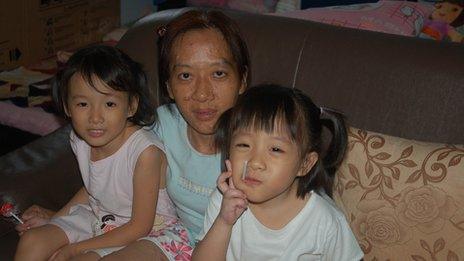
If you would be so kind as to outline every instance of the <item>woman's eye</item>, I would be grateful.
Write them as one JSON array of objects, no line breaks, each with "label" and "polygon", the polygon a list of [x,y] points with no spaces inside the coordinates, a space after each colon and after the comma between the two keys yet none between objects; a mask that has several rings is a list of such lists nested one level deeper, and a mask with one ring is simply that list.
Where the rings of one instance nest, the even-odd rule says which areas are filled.
[{"label": "woman's eye", "polygon": [[277,147],[272,147],[271,150],[273,152],[277,152],[281,153],[284,152],[281,148]]},{"label": "woman's eye", "polygon": [[225,76],[226,74],[225,72],[221,71],[217,71],[213,73],[214,77],[219,78],[221,78]]},{"label": "woman's eye", "polygon": [[458,8],[454,7],[456,8],[452,8],[454,9],[451,11],[456,12],[458,11]]},{"label": "woman's eye", "polygon": [[243,148],[247,148],[250,146],[247,144],[243,143],[239,143],[235,145],[236,147]]},{"label": "woman's eye", "polygon": [[190,74],[188,73],[181,73],[180,75],[179,73],[179,78],[182,80],[188,80],[190,78]]},{"label": "woman's eye", "polygon": [[106,105],[108,107],[115,107],[116,105],[116,103],[112,102],[107,102]]},{"label": "woman's eye", "polygon": [[87,103],[83,102],[79,102],[78,104],[77,102],[77,107],[86,107],[87,105]]}]

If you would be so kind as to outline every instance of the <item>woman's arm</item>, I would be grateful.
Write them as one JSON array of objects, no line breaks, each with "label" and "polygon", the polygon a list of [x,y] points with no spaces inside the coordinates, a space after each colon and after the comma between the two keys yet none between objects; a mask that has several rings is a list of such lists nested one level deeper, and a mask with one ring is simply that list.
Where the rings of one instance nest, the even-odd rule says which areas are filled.
[{"label": "woman's arm", "polygon": [[83,241],[69,245],[63,248],[61,252],[57,255],[57,259],[61,256],[70,257],[91,249],[97,249],[110,247],[123,246],[140,238],[147,235],[152,230],[155,215],[159,186],[161,167],[162,152],[156,146],[150,146],[141,153],[137,161],[133,178],[133,195],[132,216],[129,222],[102,235]]}]

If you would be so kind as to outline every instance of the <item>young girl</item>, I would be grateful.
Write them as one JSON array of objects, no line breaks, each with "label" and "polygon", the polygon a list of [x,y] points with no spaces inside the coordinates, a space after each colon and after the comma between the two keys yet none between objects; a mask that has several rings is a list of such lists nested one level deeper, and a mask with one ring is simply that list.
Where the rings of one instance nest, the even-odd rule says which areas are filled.
[{"label": "young girl", "polygon": [[[70,135],[70,142],[78,162],[84,185],[75,195],[47,224],[29,230],[22,235],[17,250],[15,260],[64,260],[77,257],[81,260],[95,260],[149,233],[153,228],[157,199],[165,203],[170,202],[165,191],[158,192],[162,177],[161,172],[167,166],[161,166],[163,154],[161,142],[150,131],[141,127],[153,124],[155,118],[154,109],[149,100],[149,94],[145,75],[140,66],[116,48],[105,46],[93,46],[79,50],[71,57],[62,71],[57,74],[53,87],[55,102],[72,124],[73,129]],[[159,214],[174,218],[175,214],[170,208],[162,209],[158,208]]]},{"label": "young girl", "polygon": [[[218,179],[218,189],[212,194],[205,218],[203,231],[199,237],[200,241],[193,253],[193,260],[361,260],[363,254],[341,211],[337,209],[329,197],[332,191],[332,182],[336,169],[343,158],[347,137],[343,119],[341,115],[331,110],[315,106],[312,101],[299,90],[272,85],[266,85],[249,89],[238,101],[236,105],[221,117],[218,127],[218,144],[221,144],[223,155],[231,160],[226,162],[227,170]],[[321,133],[324,125],[332,132],[332,139],[324,154]]]}]

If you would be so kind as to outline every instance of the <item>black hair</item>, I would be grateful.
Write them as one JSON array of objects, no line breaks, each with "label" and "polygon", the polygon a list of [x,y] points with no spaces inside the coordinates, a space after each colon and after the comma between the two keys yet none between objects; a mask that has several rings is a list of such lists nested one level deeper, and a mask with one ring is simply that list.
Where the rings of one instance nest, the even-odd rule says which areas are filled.
[{"label": "black hair", "polygon": [[[317,107],[310,98],[298,89],[293,89],[271,84],[265,84],[248,89],[239,98],[235,106],[224,113],[220,118],[217,124],[217,130],[215,138],[216,146],[221,152],[224,159],[228,159],[232,136],[237,130],[244,129],[262,130],[271,134],[278,126],[288,133],[291,139],[299,148],[301,161],[311,152],[316,152],[319,156],[318,161],[305,176],[298,177],[297,197],[304,197],[312,190],[319,192],[324,191],[327,195],[332,196],[332,186],[336,170],[343,159],[347,144],[347,132],[342,114],[331,109]],[[328,146],[324,146],[322,136],[324,126],[331,132],[332,136]],[[278,120],[283,124],[275,124]]]},{"label": "black hair", "polygon": [[247,87],[251,77],[249,52],[246,44],[241,35],[237,24],[230,18],[221,12],[214,10],[190,10],[177,17],[166,25],[159,28],[158,31],[159,37],[158,41],[159,61],[158,67],[159,69],[159,99],[160,105],[172,103],[174,102],[169,96],[168,89],[166,83],[170,77],[170,71],[172,52],[175,41],[178,37],[192,30],[205,29],[214,29],[222,34],[231,54],[241,81],[246,83]]},{"label": "black hair", "polygon": [[96,77],[104,82],[108,86],[117,91],[127,92],[129,97],[129,105],[134,99],[138,99],[138,108],[134,115],[128,118],[129,121],[137,125],[142,126],[152,125],[156,119],[155,105],[151,101],[146,76],[140,64],[136,63],[126,54],[117,48],[103,45],[93,45],[77,50],[69,59],[64,66],[56,75],[52,83],[53,97],[58,110],[67,119],[66,110],[70,81],[73,75],[80,74],[89,85],[95,88],[94,82]]}]

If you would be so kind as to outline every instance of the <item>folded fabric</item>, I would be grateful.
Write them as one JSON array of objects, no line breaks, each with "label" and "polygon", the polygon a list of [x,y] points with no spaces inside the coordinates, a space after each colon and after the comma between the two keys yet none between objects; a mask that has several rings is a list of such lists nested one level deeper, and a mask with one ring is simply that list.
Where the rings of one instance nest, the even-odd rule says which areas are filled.
[{"label": "folded fabric", "polygon": [[65,120],[58,116],[54,114],[48,113],[41,108],[34,107],[30,107],[22,108],[15,105],[9,102],[0,102],[0,124],[12,127],[35,134],[43,136],[48,134],[52,132],[65,124]]}]

